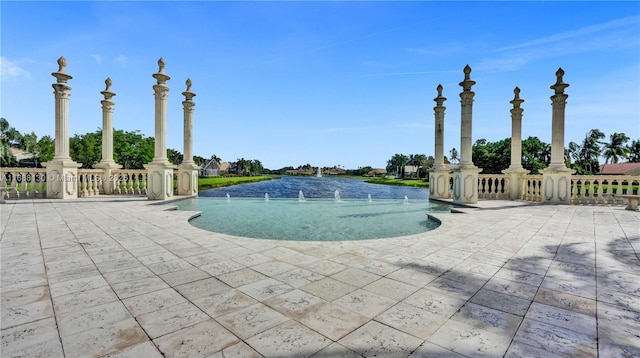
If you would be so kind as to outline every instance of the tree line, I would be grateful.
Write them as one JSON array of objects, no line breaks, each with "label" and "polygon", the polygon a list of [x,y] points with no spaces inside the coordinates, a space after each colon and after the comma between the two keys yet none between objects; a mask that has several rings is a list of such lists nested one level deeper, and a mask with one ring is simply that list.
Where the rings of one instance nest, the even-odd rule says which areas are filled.
[{"label": "tree line", "polygon": [[[42,162],[50,161],[55,156],[55,139],[47,135],[40,138],[33,132],[24,135],[17,130],[4,118],[0,118],[0,137],[1,141],[0,154],[0,163],[2,167],[28,166],[39,167]],[[153,137],[146,137],[138,131],[128,131],[113,129],[113,159],[125,169],[143,169],[145,165],[153,160],[155,141]],[[81,164],[83,168],[93,168],[102,158],[102,129],[83,134],[76,134],[69,138],[69,149],[71,159]],[[230,172],[239,175],[261,175],[264,169],[259,160],[248,160],[241,158],[230,164]],[[183,160],[183,154],[178,150],[170,148],[167,151],[167,158],[172,164],[179,165]],[[19,164],[12,153],[10,148],[17,148],[33,156]],[[195,155],[193,159],[196,165],[204,166],[211,160],[222,161],[215,154],[209,159]]]},{"label": "tree line", "polygon": [[[600,170],[600,158],[604,159],[604,163],[618,163],[624,160],[631,162],[640,162],[640,139],[631,140],[626,134],[615,132],[610,135],[607,142],[605,133],[597,129],[592,129],[585,136],[584,140],[579,144],[571,141],[564,152],[565,164],[575,170],[577,174],[586,175],[598,174]],[[477,139],[472,146],[472,162],[478,167],[483,169],[482,173],[489,174],[498,174],[509,167],[511,162],[511,138],[507,138],[494,142],[490,142],[485,139]],[[534,136],[522,140],[522,166],[532,174],[537,174],[549,165],[551,157],[551,145]],[[387,172],[401,177],[405,176],[404,170],[405,166],[414,166],[418,168],[418,176],[422,178],[428,177],[427,170],[433,165],[434,157],[421,154],[406,155],[402,154],[394,154],[387,162]],[[444,160],[446,164],[459,162],[457,148],[451,148],[449,157],[445,156]]]}]

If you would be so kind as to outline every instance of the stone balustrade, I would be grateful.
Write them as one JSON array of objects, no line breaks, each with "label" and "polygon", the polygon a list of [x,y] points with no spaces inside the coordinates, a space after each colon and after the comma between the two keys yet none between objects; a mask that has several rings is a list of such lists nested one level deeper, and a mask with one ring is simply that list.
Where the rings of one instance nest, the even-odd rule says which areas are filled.
[{"label": "stone balustrade", "polygon": [[6,167],[0,169],[0,195],[2,199],[7,198],[41,198],[46,196],[46,169],[42,168],[30,168]]},{"label": "stone balustrade", "polygon": [[478,174],[478,198],[487,199],[509,199],[509,186],[510,184],[508,176],[501,174]]},{"label": "stone balustrade", "polygon": [[103,183],[104,179],[103,170],[99,169],[78,169],[78,195],[81,197],[96,196],[100,194],[104,193],[103,188]]},{"label": "stone balustrade", "polygon": [[624,203],[623,195],[639,195],[640,177],[636,176],[600,176],[596,175],[590,176],[579,176],[575,175],[571,177],[571,204],[578,204],[603,205],[618,205]]},{"label": "stone balustrade", "polygon": [[543,175],[526,175],[521,177],[520,181],[521,189],[521,200],[529,201],[542,202],[542,187]]},{"label": "stone balustrade", "polygon": [[147,195],[147,171],[143,169],[116,169],[111,171],[111,175],[110,182],[112,186],[114,194],[123,195]]}]

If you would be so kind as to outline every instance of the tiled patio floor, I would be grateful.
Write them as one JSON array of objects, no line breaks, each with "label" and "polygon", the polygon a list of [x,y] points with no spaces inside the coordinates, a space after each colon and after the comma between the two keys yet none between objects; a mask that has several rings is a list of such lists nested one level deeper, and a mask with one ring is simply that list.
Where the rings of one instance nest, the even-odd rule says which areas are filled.
[{"label": "tiled patio floor", "polygon": [[115,200],[101,198],[72,200],[19,200],[0,205],[1,223],[1,357],[13,357],[317,357],[640,357],[640,214],[619,207],[555,206],[483,200],[477,209],[462,209],[463,213],[436,214],[443,226],[433,231],[408,237],[350,242],[296,242],[240,238],[203,231],[188,224],[189,212],[167,211],[144,200]]}]

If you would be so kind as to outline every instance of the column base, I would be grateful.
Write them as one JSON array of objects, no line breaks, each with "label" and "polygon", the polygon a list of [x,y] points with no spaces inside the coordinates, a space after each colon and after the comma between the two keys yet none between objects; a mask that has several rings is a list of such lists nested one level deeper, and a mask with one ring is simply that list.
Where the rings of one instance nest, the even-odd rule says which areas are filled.
[{"label": "column base", "polygon": [[73,199],[78,198],[78,190],[79,178],[77,172],[81,164],[74,161],[69,158],[65,158],[57,159],[55,158],[50,161],[42,164],[41,165],[46,168],[46,180],[47,188],[46,192],[47,198],[62,199]]},{"label": "column base", "polygon": [[564,166],[563,168],[548,168],[541,171],[543,175],[542,186],[542,204],[571,204],[571,176],[575,171]]},{"label": "column base", "polygon": [[198,179],[199,167],[194,164],[186,164],[184,163],[178,166],[178,195],[183,195],[196,196],[198,193]]},{"label": "column base", "polygon": [[103,193],[106,195],[113,195],[113,182],[112,171],[116,169],[120,169],[122,166],[112,161],[108,162],[107,161],[103,162],[102,161],[95,165],[95,169],[103,169],[103,176],[101,181],[103,188]]},{"label": "column base", "polygon": [[518,200],[522,199],[522,192],[521,177],[529,173],[529,171],[521,167],[517,168],[509,168],[501,172],[508,176],[509,188],[508,187],[509,195],[509,200]]},{"label": "column base", "polygon": [[454,185],[454,195],[453,200],[454,204],[476,204],[478,200],[478,174],[483,170],[474,166],[468,166],[455,169],[453,172]]},{"label": "column base", "polygon": [[175,165],[168,165],[164,163],[152,163],[154,162],[144,165],[144,166],[147,171],[147,196],[149,200],[168,200],[174,198],[173,179],[173,174]]},{"label": "column base", "polygon": [[451,198],[450,181],[449,182],[450,172],[448,168],[444,167],[434,169],[429,172],[429,192],[430,198],[439,199],[447,199]]}]

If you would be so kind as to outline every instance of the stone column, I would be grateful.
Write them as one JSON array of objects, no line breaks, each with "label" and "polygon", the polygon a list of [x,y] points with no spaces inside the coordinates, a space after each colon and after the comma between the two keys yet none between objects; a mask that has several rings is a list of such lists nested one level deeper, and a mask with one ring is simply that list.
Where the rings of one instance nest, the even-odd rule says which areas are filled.
[{"label": "stone column", "polygon": [[434,108],[435,120],[435,161],[433,167],[430,171],[429,178],[430,198],[439,199],[449,198],[449,170],[444,163],[444,120],[446,107],[443,105],[446,100],[442,95],[443,88],[442,85],[438,85],[437,90],[438,96],[433,100],[437,103]]},{"label": "stone column", "polygon": [[184,113],[184,154],[182,163],[178,167],[178,195],[188,195],[193,196],[198,194],[198,167],[193,160],[193,115],[195,107],[195,103],[192,99],[196,94],[191,91],[192,81],[188,78],[186,82],[187,90],[181,94],[185,96],[185,100],[182,102]]},{"label": "stone column", "polygon": [[55,99],[55,154],[51,161],[41,164],[46,167],[47,187],[47,198],[55,198],[64,199],[77,198],[78,194],[78,185],[79,179],[77,173],[77,169],[82,165],[70,159],[68,128],[68,110],[71,88],[66,82],[73,78],[65,72],[65,68],[67,64],[64,57],[60,57],[57,61],[59,68],[57,72],[51,73],[58,81],[53,84]]},{"label": "stone column", "polygon": [[155,140],[154,157],[152,162],[145,165],[145,169],[147,169],[147,176],[148,186],[147,195],[150,200],[165,200],[173,198],[173,170],[176,166],[171,164],[168,160],[166,154],[166,126],[167,104],[169,89],[165,82],[171,78],[164,73],[165,61],[161,58],[158,60],[159,72],[152,75],[158,82],[153,86],[155,97]]},{"label": "stone column", "polygon": [[464,90],[460,93],[461,103],[461,154],[459,167],[454,170],[454,203],[463,204],[473,204],[477,203],[478,195],[478,175],[481,170],[474,165],[472,161],[472,109],[474,93],[471,88],[476,82],[470,79],[471,68],[467,65],[464,69],[464,80],[459,84]]},{"label": "stone column", "polygon": [[103,175],[102,182],[104,194],[109,195],[113,193],[112,170],[121,167],[113,159],[113,114],[115,103],[111,98],[117,94],[111,92],[111,88],[112,82],[110,78],[105,79],[106,89],[100,92],[105,98],[101,101],[102,107],[102,152],[101,161],[94,166],[99,169],[103,169]]},{"label": "stone column", "polygon": [[519,106],[525,101],[519,97],[520,91],[519,87],[515,87],[514,92],[514,99],[510,103],[514,106],[511,110],[512,125],[511,146],[511,163],[509,168],[501,172],[508,176],[509,188],[509,196],[510,200],[514,200],[521,199],[521,187],[520,182],[523,175],[524,175],[530,172],[521,166],[522,153],[521,130],[523,109]]},{"label": "stone column", "polygon": [[552,130],[551,161],[549,167],[543,170],[542,197],[542,203],[559,204],[570,204],[570,199],[571,175],[574,171],[566,167],[564,160],[564,142],[565,112],[566,100],[569,96],[563,92],[570,85],[563,82],[564,71],[560,67],[556,73],[557,80],[555,84],[549,87],[556,92],[550,98],[552,102]]}]

